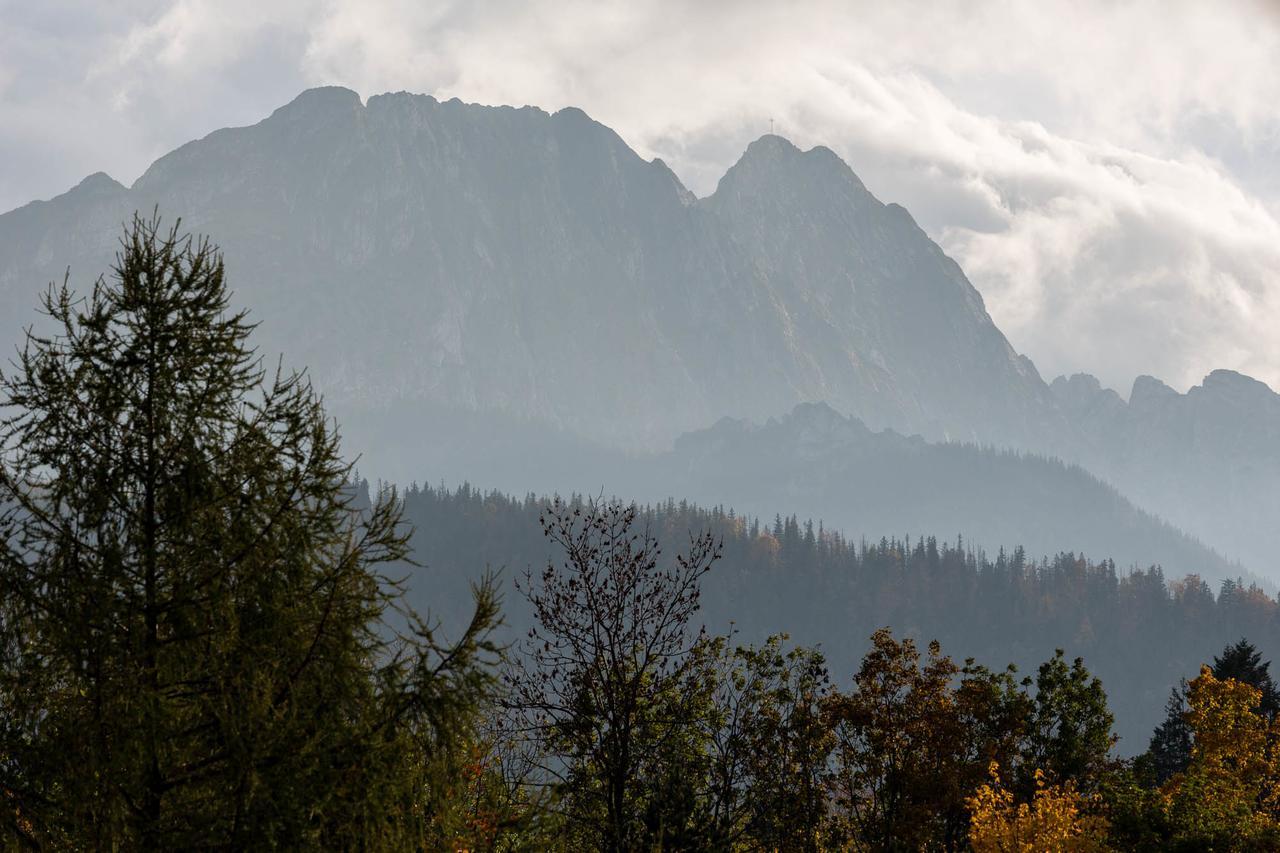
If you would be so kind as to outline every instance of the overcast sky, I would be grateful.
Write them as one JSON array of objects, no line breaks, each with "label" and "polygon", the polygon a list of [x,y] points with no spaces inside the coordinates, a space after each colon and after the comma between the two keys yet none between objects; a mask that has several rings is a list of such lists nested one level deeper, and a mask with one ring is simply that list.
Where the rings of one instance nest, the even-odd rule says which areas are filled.
[{"label": "overcast sky", "polygon": [[487,104],[578,106],[614,129],[645,157],[661,156],[698,194],[707,194],[749,141],[774,127],[802,147],[823,144],[837,151],[882,200],[901,202],[965,269],[1015,347],[1033,358],[1047,379],[1063,372],[1090,371],[1126,395],[1133,376],[1149,372],[1184,390],[1214,367],[1238,368],[1280,387],[1280,4],[1261,2],[930,2],[655,2],[339,0],[0,0],[0,210],[58,194],[96,170],[130,184],[158,155],[221,126],[254,123],[310,85],[343,84],[364,95],[403,89]]}]

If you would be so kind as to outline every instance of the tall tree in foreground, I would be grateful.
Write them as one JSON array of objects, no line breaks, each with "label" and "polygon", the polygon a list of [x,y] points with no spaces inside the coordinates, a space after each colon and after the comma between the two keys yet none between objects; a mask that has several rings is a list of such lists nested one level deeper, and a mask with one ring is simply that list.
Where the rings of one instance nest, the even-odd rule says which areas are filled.
[{"label": "tall tree in foreground", "polygon": [[1088,793],[1093,793],[1088,782],[1102,778],[1116,739],[1111,730],[1114,722],[1101,681],[1087,670],[1082,658],[1077,658],[1068,666],[1063,651],[1059,649],[1052,658],[1040,666],[1035,680],[1036,692],[1023,759],[1031,778],[1023,780],[1027,794],[1036,789],[1034,770],[1043,770],[1055,784],[1072,781]]},{"label": "tall tree in foreground", "polygon": [[963,669],[945,655],[936,641],[929,643],[924,657],[910,637],[898,641],[886,627],[872,635],[872,646],[854,677],[854,691],[831,696],[827,703],[835,737],[831,777],[832,835],[857,849],[962,849],[968,838],[969,810],[965,800],[986,777],[991,762],[1006,764],[1013,760],[1025,730],[1031,703],[1021,692],[1011,670],[995,672],[967,661]]},{"label": "tall tree in foreground", "polygon": [[1187,721],[1194,735],[1191,760],[1185,772],[1175,775],[1161,790],[1167,819],[1174,832],[1174,849],[1223,850],[1280,850],[1280,768],[1276,753],[1277,741],[1276,723],[1261,710],[1264,695],[1260,689],[1231,677],[1218,678],[1210,667],[1203,666],[1200,675],[1189,683]]},{"label": "tall tree in foreground", "polygon": [[395,494],[379,495],[364,513],[354,507],[337,437],[304,376],[264,370],[248,341],[253,326],[229,307],[222,260],[215,247],[135,216],[111,274],[78,301],[64,283],[43,300],[55,333],[30,336],[13,375],[2,377],[0,504],[0,793],[10,839],[39,847],[100,849],[222,847],[403,849],[430,844],[434,806],[446,789],[437,783],[490,687],[488,630],[497,619],[492,589],[482,584],[470,629],[456,645],[444,649],[411,613],[395,632],[387,624],[400,590],[379,568],[406,557],[406,531]]},{"label": "tall tree in foreground", "polygon": [[747,849],[805,851],[819,848],[827,811],[826,774],[833,738],[825,707],[833,692],[823,656],[815,648],[788,648],[786,635],[769,637],[763,645],[728,648],[728,638],[717,638],[703,647],[719,655],[719,666],[706,679],[715,686],[705,741],[712,760],[706,786],[705,826],[709,827],[708,841],[725,850]]}]

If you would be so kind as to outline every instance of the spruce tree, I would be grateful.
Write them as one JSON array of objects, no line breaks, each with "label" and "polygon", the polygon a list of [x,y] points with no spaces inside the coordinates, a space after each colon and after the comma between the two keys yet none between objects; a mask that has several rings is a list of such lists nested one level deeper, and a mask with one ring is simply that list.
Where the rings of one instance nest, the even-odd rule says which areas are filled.
[{"label": "spruce tree", "polygon": [[407,557],[407,531],[395,493],[376,495],[370,506],[357,506],[337,436],[304,374],[266,369],[249,343],[252,324],[230,305],[221,255],[213,245],[135,215],[110,274],[79,300],[66,285],[50,288],[43,302],[53,332],[32,332],[10,375],[0,376],[0,543],[0,790],[10,843],[61,849],[287,848],[400,849],[428,846],[448,764],[491,685],[488,633],[497,616],[492,588],[482,583],[470,628],[456,645],[444,648],[411,612],[393,620],[401,589],[385,570]]},{"label": "spruce tree", "polygon": [[1154,730],[1146,756],[1154,782],[1162,785],[1175,775],[1184,771],[1189,763],[1193,745],[1193,734],[1187,718],[1187,704],[1188,682],[1184,678],[1178,687],[1172,689],[1165,706],[1166,717]]},{"label": "spruce tree", "polygon": [[1215,657],[1211,668],[1214,676],[1219,680],[1232,679],[1251,686],[1259,690],[1261,695],[1259,711],[1269,719],[1274,718],[1280,709],[1280,693],[1269,671],[1270,661],[1261,661],[1261,654],[1254,645],[1245,638],[1241,638],[1237,643],[1226,646],[1221,654]]}]

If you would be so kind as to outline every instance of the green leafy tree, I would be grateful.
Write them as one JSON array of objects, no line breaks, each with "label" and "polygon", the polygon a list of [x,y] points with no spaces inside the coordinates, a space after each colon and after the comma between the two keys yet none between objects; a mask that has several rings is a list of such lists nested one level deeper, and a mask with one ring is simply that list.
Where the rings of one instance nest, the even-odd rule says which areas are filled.
[{"label": "green leafy tree", "polygon": [[1035,791],[1034,771],[1042,770],[1054,784],[1073,782],[1079,790],[1090,794],[1111,760],[1110,752],[1116,741],[1112,731],[1114,722],[1101,681],[1089,673],[1080,657],[1068,665],[1060,648],[1051,659],[1040,666],[1035,681],[1036,690],[1023,759],[1023,790],[1028,796]]},{"label": "green leafy tree", "polygon": [[2,378],[4,420],[0,424],[0,785],[12,840],[53,849],[306,848],[403,849],[432,844],[435,816],[455,769],[454,744],[464,739],[493,683],[484,661],[496,650],[486,638],[497,617],[492,587],[482,584],[471,625],[458,643],[445,648],[412,612],[391,619],[401,591],[382,569],[407,557],[407,531],[394,493],[381,494],[364,510],[356,507],[338,437],[303,375],[265,370],[249,344],[252,325],[230,306],[221,256],[212,245],[135,216],[110,274],[79,300],[65,284],[50,289],[43,302],[54,331],[30,335],[13,373]]},{"label": "green leafy tree", "polygon": [[775,635],[760,646],[738,646],[728,651],[726,638],[716,638],[704,644],[718,664],[705,675],[705,683],[715,685],[705,740],[711,760],[704,791],[708,849],[815,850],[822,841],[827,807],[826,774],[829,755],[834,742],[825,705],[832,692],[823,656],[817,650],[801,647],[786,649],[786,635]]}]

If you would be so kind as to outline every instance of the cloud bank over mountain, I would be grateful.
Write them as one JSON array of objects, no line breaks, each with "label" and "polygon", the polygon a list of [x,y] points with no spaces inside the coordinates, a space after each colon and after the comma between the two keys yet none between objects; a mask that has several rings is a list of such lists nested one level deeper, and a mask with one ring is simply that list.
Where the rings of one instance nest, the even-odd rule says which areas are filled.
[{"label": "cloud bank over mountain", "polygon": [[766,3],[577,3],[424,3],[407,0],[283,0],[267,4],[225,0],[132,0],[105,11],[90,3],[63,0],[44,4],[0,3],[0,156],[12,166],[0,174],[0,209],[53,194],[100,168],[129,183],[159,154],[215,125],[250,123],[305,85],[336,82],[367,92],[407,89],[479,102],[581,107],[619,132],[644,156],[660,156],[699,195],[706,195],[748,142],[773,126],[803,147],[824,143],[846,159],[879,197],[903,203],[972,277],[997,323],[1046,376],[1086,369],[1123,391],[1137,374],[1152,373],[1183,389],[1214,368],[1235,368],[1280,386],[1280,340],[1270,333],[1280,321],[1280,180],[1269,166],[1280,152],[1280,17],[1271,6],[1244,3],[1227,9],[1172,3],[932,6],[928,27],[910,5],[815,2],[800,12]]}]

